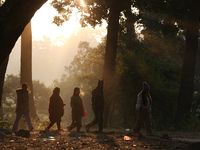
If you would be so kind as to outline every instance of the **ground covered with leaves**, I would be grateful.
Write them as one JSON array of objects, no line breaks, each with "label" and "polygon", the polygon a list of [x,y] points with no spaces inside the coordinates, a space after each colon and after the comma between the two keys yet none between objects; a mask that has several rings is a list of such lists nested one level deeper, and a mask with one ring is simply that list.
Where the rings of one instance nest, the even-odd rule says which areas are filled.
[{"label": "ground covered with leaves", "polygon": [[113,149],[121,150],[126,149],[141,150],[152,149],[174,150],[181,149],[200,149],[200,133],[167,133],[156,132],[153,136],[149,136],[145,135],[145,133],[143,137],[138,137],[130,132],[118,130],[113,130],[109,129],[104,131],[103,133],[99,133],[94,130],[89,133],[82,131],[80,134],[75,131],[68,132],[65,130],[59,132],[55,130],[50,130],[52,131],[46,133],[42,133],[39,131],[32,131],[28,138],[14,135],[14,133],[10,134],[6,131],[0,131],[0,150],[7,149],[13,149],[22,150],[29,149],[33,150],[44,149],[57,149],[61,150],[70,149]]}]

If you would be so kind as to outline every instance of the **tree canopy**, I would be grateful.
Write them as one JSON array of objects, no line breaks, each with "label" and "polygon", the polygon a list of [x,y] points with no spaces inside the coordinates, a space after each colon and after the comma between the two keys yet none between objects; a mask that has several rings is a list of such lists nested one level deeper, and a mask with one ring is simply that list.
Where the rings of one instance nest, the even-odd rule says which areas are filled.
[{"label": "tree canopy", "polygon": [[13,46],[14,48],[15,43],[23,31],[25,27],[29,22],[33,16],[34,14],[47,0],[33,0],[35,1],[29,0],[6,0],[4,4],[0,7],[0,54],[0,67],[9,55],[12,50]]}]

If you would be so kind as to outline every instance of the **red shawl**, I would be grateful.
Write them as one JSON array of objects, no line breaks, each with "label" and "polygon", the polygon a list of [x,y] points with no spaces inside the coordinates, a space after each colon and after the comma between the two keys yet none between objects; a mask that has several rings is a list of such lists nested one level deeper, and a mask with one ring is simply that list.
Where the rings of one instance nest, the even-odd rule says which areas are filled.
[{"label": "red shawl", "polygon": [[78,95],[79,99],[80,98],[82,106],[82,112],[83,110],[82,115],[84,118],[86,115],[86,113],[84,107],[82,98]]}]

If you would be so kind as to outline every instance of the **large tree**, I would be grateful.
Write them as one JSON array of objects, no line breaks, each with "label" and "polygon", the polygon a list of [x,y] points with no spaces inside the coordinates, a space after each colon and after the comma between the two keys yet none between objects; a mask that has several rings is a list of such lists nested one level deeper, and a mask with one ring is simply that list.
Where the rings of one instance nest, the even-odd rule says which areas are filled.
[{"label": "large tree", "polygon": [[[136,1],[135,5],[139,8],[141,17],[140,22],[144,24],[145,28],[144,32],[144,39],[145,43],[150,42],[146,45],[155,49],[159,49],[158,44],[160,43],[154,43],[152,39],[162,39],[163,37],[168,38],[168,42],[174,43],[175,48],[180,43],[176,41],[177,35],[183,33],[183,37],[182,43],[185,44],[185,48],[180,49],[179,51],[182,57],[182,69],[180,72],[181,78],[178,82],[180,85],[180,90],[179,95],[176,102],[177,106],[177,111],[175,115],[175,121],[178,127],[189,118],[192,101],[193,97],[194,87],[194,79],[196,62],[198,42],[199,26],[199,19],[200,13],[199,9],[200,3],[199,1],[191,0],[193,1],[187,0],[180,1],[178,0],[154,0],[146,1],[142,0],[140,1]],[[160,53],[163,51],[157,51]]]},{"label": "large tree", "polygon": [[109,90],[114,88],[109,86],[114,76],[115,66],[117,50],[118,38],[119,23],[120,11],[120,1],[118,0],[111,0],[110,5],[110,11],[108,21],[107,35],[106,46],[105,58],[103,72],[103,78],[105,81],[105,95],[106,99],[105,104],[105,108],[104,112],[105,114],[104,125],[106,126],[108,125],[108,121],[111,102],[113,101],[110,96],[109,97],[111,90]]},{"label": "large tree", "polygon": [[0,67],[9,55],[17,40],[23,31],[25,27],[29,22],[35,13],[47,0],[6,0],[6,1],[0,8],[0,55]]},{"label": "large tree", "polygon": [[184,55],[182,70],[181,75],[181,80],[179,96],[177,108],[176,118],[175,122],[177,123],[178,127],[184,122],[188,120],[189,117],[191,112],[190,111],[192,104],[194,89],[194,83],[195,71],[197,55],[198,43],[199,32],[199,28],[200,8],[199,10],[200,5],[200,1],[192,0],[190,0],[189,10],[187,20],[186,40],[185,50]]},{"label": "large tree", "polygon": [[2,66],[0,68],[0,118],[3,119],[3,113],[2,100],[3,88],[5,75],[7,67],[8,61],[10,59],[7,58],[4,62]]},{"label": "large tree", "polygon": [[[3,119],[3,113],[2,100],[3,88],[5,75],[8,63],[9,57],[4,61],[4,62],[2,66],[0,68],[0,118]],[[2,4],[2,1],[0,0],[0,8]]]},{"label": "large tree", "polygon": [[4,62],[8,59],[9,55],[11,52],[17,40],[23,31],[25,27],[29,22],[33,16],[34,14],[47,0],[6,0],[6,1],[0,8],[0,55],[0,66],[2,66]]},{"label": "large tree", "polygon": [[28,84],[29,92],[29,105],[31,117],[36,118],[37,118],[36,109],[35,110],[35,105],[33,97],[33,93],[32,76],[32,37],[31,24],[31,20],[27,25],[22,33],[21,38],[21,68],[20,83],[26,83]]}]

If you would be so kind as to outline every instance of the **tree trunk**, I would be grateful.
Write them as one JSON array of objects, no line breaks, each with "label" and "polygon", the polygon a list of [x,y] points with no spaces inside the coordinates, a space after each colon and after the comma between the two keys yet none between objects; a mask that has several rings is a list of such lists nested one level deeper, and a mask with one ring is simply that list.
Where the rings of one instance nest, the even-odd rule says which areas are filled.
[{"label": "tree trunk", "polygon": [[36,113],[35,105],[33,97],[33,93],[32,76],[32,35],[31,26],[31,22],[29,22],[25,28],[21,36],[21,74],[20,83],[26,83],[28,84],[29,94],[29,103],[30,113],[31,117],[36,118],[38,117]]},{"label": "tree trunk", "polygon": [[126,43],[126,50],[130,51],[133,50],[133,43],[136,38],[135,27],[134,25],[137,20],[137,17],[132,13],[131,4],[129,8],[128,7],[125,13],[126,18],[127,18],[126,22],[126,26],[127,30],[126,37],[124,42]]},{"label": "tree trunk", "polygon": [[[2,66],[1,68],[0,66],[0,119],[3,119],[3,110],[2,101],[3,87],[5,76],[6,71],[9,58],[9,56],[4,62]],[[2,1],[0,0],[0,8],[2,5]]]},{"label": "tree trunk", "polygon": [[181,124],[188,120],[188,119],[190,115],[190,111],[192,103],[193,98],[194,86],[195,69],[197,56],[198,41],[199,27],[199,18],[200,14],[199,7],[200,2],[198,1],[192,0],[194,1],[190,1],[190,6],[189,13],[187,21],[186,41],[185,53],[184,56],[182,70],[181,75],[181,79],[179,96],[175,122],[176,122],[177,127],[180,128]]},{"label": "tree trunk", "polygon": [[1,68],[0,66],[0,118],[3,119],[3,111],[2,100],[3,88],[5,76],[6,71],[8,63],[9,58],[7,58],[3,64]]},{"label": "tree trunk", "polygon": [[[134,25],[137,20],[137,17],[132,13],[131,4],[130,7],[126,9],[125,13],[125,17],[127,18],[126,22],[125,26],[126,24],[127,34],[126,32],[125,37],[122,42],[126,44],[125,48],[121,51],[122,53],[122,55],[126,55],[126,52],[129,51],[134,51],[135,53],[136,49],[134,48],[136,41],[135,43],[136,39],[135,27]],[[127,91],[123,93],[127,96],[126,97],[121,103],[121,108],[123,108],[119,111],[121,111],[121,115],[123,119],[123,125],[127,127],[130,123],[130,118],[132,118],[133,117],[133,112],[135,111],[134,107],[132,107],[131,108],[132,104],[130,100],[130,95],[133,94],[129,92],[131,91]],[[134,117],[135,119],[136,117],[136,115]],[[134,113],[135,115],[137,113]],[[121,42],[121,39],[120,40]]]},{"label": "tree trunk", "polygon": [[111,99],[109,97],[109,88],[112,88],[110,87],[109,86],[109,82],[112,82],[112,79],[114,75],[115,63],[116,59],[117,45],[118,34],[119,22],[120,9],[119,8],[119,0],[111,0],[110,10],[109,17],[107,35],[106,49],[105,58],[103,72],[103,78],[105,81],[105,86],[104,90],[105,96],[105,101],[104,120],[104,126],[107,126],[109,113],[110,103]]},{"label": "tree trunk", "polygon": [[0,7],[0,54],[0,67],[9,55],[12,50],[13,46],[14,48],[15,43],[23,31],[25,27],[29,22],[33,16],[34,14],[47,0],[6,0],[4,4]]}]

